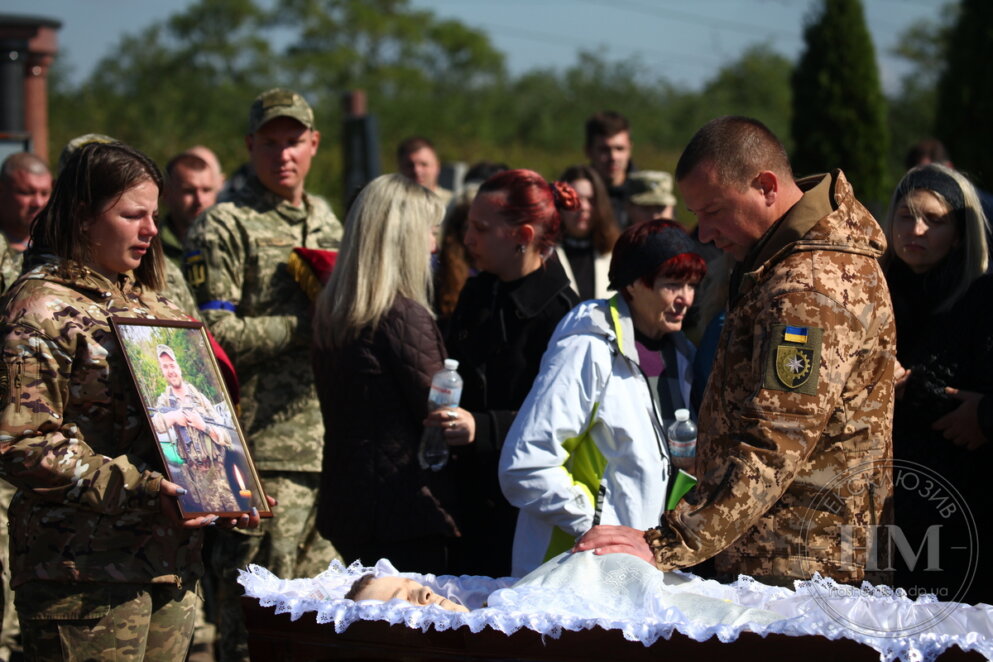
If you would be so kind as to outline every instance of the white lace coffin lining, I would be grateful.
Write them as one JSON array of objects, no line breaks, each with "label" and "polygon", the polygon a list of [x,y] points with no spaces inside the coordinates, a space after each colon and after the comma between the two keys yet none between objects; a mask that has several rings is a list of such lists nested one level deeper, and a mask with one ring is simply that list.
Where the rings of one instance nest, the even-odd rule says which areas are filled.
[{"label": "white lace coffin lining", "polygon": [[[927,661],[955,645],[993,660],[993,607],[938,602],[931,594],[912,600],[902,591],[864,583],[859,590],[816,575],[812,580],[795,582],[795,590],[766,586],[742,574],[734,583],[725,585],[681,572],[663,573],[638,558],[622,554],[598,556],[588,553],[558,556],[522,580],[473,576],[458,577],[399,572],[385,559],[368,568],[357,562],[347,567],[336,561],[315,578],[282,580],[261,567],[252,565],[238,577],[247,595],[293,620],[314,611],[318,623],[332,624],[338,634],[357,621],[382,621],[424,631],[466,627],[474,633],[488,627],[509,635],[523,628],[557,638],[563,630],[576,631],[597,627],[622,631],[624,638],[649,646],[678,632],[699,642],[716,636],[721,642],[732,642],[743,632],[796,636],[819,635],[831,639],[848,638],[877,650],[881,660]],[[436,606],[421,607],[399,600],[354,602],[343,598],[353,582],[364,574],[407,576],[472,609],[467,613],[448,612]]]}]

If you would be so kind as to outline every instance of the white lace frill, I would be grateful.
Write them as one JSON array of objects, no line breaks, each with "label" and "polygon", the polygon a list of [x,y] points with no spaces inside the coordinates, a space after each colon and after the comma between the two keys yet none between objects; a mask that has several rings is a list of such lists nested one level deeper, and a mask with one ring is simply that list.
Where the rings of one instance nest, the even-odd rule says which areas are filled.
[{"label": "white lace frill", "polygon": [[[597,627],[622,631],[625,638],[648,646],[677,632],[700,642],[716,636],[722,642],[732,642],[743,632],[796,636],[819,635],[832,640],[848,638],[877,650],[882,661],[898,660],[917,662],[932,660],[953,645],[993,660],[993,607],[938,602],[930,595],[912,600],[902,591],[865,583],[860,590],[816,576],[810,581],[796,581],[795,590],[766,586],[745,575],[727,586],[686,573],[619,573],[616,569],[602,575],[593,597],[552,583],[515,585],[517,579],[468,576],[460,577],[398,572],[387,560],[380,560],[374,567],[364,567],[357,562],[348,567],[336,561],[315,578],[284,580],[256,565],[240,572],[239,580],[247,595],[295,620],[314,611],[318,623],[332,624],[339,634],[356,621],[383,621],[425,631],[432,627],[439,631],[466,626],[474,633],[488,627],[510,635],[523,627],[556,639],[563,630],[576,631]],[[468,613],[450,612],[435,606],[421,607],[399,600],[354,602],[343,597],[355,580],[366,573],[407,576],[470,608]],[[620,598],[615,590],[618,578],[624,579]],[[630,596],[644,595],[640,602]]]}]

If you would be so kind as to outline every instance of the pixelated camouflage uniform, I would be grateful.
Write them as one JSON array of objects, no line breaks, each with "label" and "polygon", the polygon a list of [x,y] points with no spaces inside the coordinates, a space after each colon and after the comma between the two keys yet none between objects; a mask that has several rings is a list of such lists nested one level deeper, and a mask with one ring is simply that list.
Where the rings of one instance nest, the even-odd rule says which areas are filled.
[{"label": "pixelated camouflage uniform", "polygon": [[165,285],[161,293],[172,302],[188,316],[196,320],[201,320],[197,304],[181,269],[169,260],[163,260],[165,280]]},{"label": "pixelated camouflage uniform", "polygon": [[[177,634],[155,644],[184,650],[189,643],[196,583],[203,570],[200,557],[201,533],[176,528],[161,511],[158,494],[163,461],[108,318],[113,315],[141,318],[182,319],[182,313],[162,296],[143,290],[126,274],[115,283],[77,264],[71,275],[54,262],[33,268],[18,281],[3,300],[2,328],[3,344],[0,428],[0,475],[19,487],[11,506],[12,583],[26,646],[44,647],[43,625],[68,620],[96,625],[114,609],[106,597],[114,592],[155,591],[154,585],[169,585],[179,602],[191,609],[171,610],[183,618],[167,623]],[[141,647],[139,629],[122,635],[121,648]],[[100,653],[79,642],[78,655],[99,658]]]},{"label": "pixelated camouflage uniform", "polygon": [[[700,415],[698,470],[703,472],[692,503],[683,503],[646,534],[660,569],[685,567],[714,556],[717,572],[734,577],[738,572],[779,581],[810,577],[814,571],[847,582],[862,580],[866,564],[865,545],[868,526],[883,523],[884,506],[891,497],[892,428],[895,327],[888,289],[877,259],[885,249],[885,238],[874,218],[856,199],[842,172],[799,180],[804,196],[757,244],[732,280],[731,303]],[[788,325],[807,338],[804,343],[787,341]],[[790,357],[782,364],[785,382],[775,373],[778,357]],[[850,547],[842,545],[843,530],[855,535]]]},{"label": "pixelated camouflage uniform", "polygon": [[286,268],[293,247],[333,250],[338,248],[343,229],[325,200],[305,193],[303,206],[297,207],[268,190],[254,177],[228,201],[211,207],[194,222],[186,237],[186,276],[194,290],[204,320],[235,363],[241,383],[242,427],[265,489],[280,502],[275,517],[254,531],[218,532],[213,564],[221,574],[217,587],[222,660],[245,658],[245,635],[236,570],[250,562],[264,565],[281,577],[309,576],[326,568],[337,552],[316,532],[315,511],[323,444],[323,426],[311,368],[311,303]]}]

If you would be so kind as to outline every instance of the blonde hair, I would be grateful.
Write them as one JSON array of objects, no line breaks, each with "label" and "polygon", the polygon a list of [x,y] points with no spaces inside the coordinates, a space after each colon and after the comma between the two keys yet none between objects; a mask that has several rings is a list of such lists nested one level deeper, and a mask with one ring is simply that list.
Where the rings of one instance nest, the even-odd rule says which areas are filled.
[{"label": "blonde hair", "polygon": [[442,220],[444,207],[440,199],[425,188],[398,174],[377,177],[360,192],[346,218],[343,242],[330,279],[318,298],[314,325],[315,343],[322,349],[341,348],[367,327],[375,328],[398,296],[406,297],[431,310],[432,282],[430,264],[430,229]]},{"label": "blonde hair", "polygon": [[[935,196],[943,205],[954,213],[959,231],[959,247],[953,249],[937,269],[957,270],[957,274],[949,274],[951,285],[949,292],[935,312],[947,311],[963,296],[974,280],[985,273],[989,265],[987,234],[989,222],[984,213],[974,186],[960,173],[943,165],[932,163],[908,170],[897,186],[891,199],[889,207],[881,225],[887,239],[887,250],[883,260],[884,266],[888,266],[898,259],[893,250],[893,226],[897,208],[905,197],[914,190],[925,190]],[[941,177],[950,179],[946,186],[952,186],[951,193],[961,192],[961,207],[935,188],[916,182],[939,181]]]}]

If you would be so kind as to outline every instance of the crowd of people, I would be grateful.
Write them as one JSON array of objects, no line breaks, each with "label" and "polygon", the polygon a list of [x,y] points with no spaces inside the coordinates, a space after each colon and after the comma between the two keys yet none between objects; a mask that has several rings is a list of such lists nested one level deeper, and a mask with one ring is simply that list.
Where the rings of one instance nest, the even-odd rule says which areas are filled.
[{"label": "crowd of people", "polygon": [[[98,659],[110,648],[130,659],[177,660],[216,641],[219,660],[248,659],[236,571],[254,562],[283,577],[315,576],[335,558],[372,564],[380,557],[415,572],[522,577],[567,550],[634,554],[664,571],[687,568],[726,581],[742,573],[779,586],[819,573],[839,581],[926,585],[946,599],[989,601],[986,568],[961,590],[910,565],[897,571],[875,558],[877,530],[900,529],[903,542],[936,541],[925,495],[894,489],[894,459],[928,467],[956,487],[977,514],[990,502],[982,480],[993,434],[993,334],[984,311],[990,300],[989,225],[978,190],[949,164],[915,164],[900,182],[881,224],[857,199],[858,186],[839,171],[797,179],[781,141],[756,119],[723,116],[704,125],[687,144],[673,173],[633,167],[631,127],[619,112],[596,113],[586,124],[587,164],[569,166],[555,182],[531,170],[480,161],[451,192],[439,185],[440,157],[429,139],[412,136],[397,148],[397,174],[381,175],[356,194],[342,224],[325,201],[307,191],[307,176],[322,139],[313,110],[301,95],[280,88],[261,93],[248,108],[246,177],[229,183],[210,149],[191,146],[160,168],[138,150],[105,135],[83,135],[64,149],[54,181],[42,159],[26,153],[10,156],[0,170],[0,335],[0,464],[5,593],[2,646],[23,648],[25,660]],[[167,385],[154,407],[143,406],[112,324],[112,317],[203,321],[237,417],[237,428],[213,421],[213,403],[182,376],[191,370],[171,347],[160,344],[153,359]],[[213,491],[228,479],[219,460],[243,436],[274,517]],[[699,427],[692,491],[678,500],[668,428],[685,409]],[[160,436],[169,432],[179,460],[211,476],[194,496],[212,512],[191,516],[183,506],[188,490],[168,473]],[[447,359],[457,359],[464,383],[460,407],[429,409],[431,379]],[[436,427],[451,449],[448,464],[434,472],[417,461],[424,429]],[[988,534],[964,523],[941,533],[958,546],[988,549]],[[677,192],[698,223],[692,234],[676,221]]]}]

